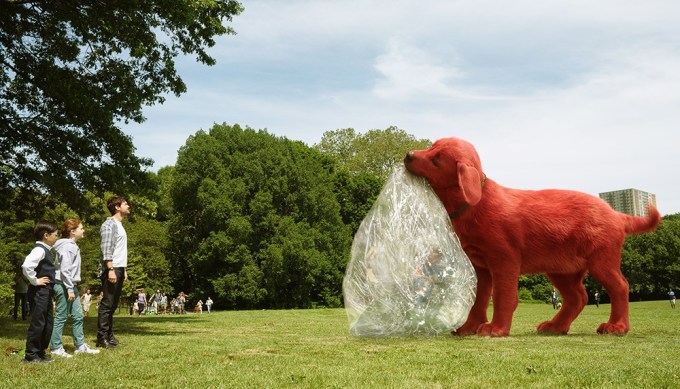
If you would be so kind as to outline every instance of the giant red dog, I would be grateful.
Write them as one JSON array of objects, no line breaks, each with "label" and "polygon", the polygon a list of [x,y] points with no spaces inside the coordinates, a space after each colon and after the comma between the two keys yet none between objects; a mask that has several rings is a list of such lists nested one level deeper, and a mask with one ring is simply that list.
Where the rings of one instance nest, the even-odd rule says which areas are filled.
[{"label": "giant red dog", "polygon": [[[628,283],[621,272],[620,263],[623,242],[627,234],[638,234],[654,230],[660,222],[660,213],[653,207],[648,208],[648,217],[634,217],[614,211],[607,203],[596,197],[575,191],[559,190],[542,190],[536,191],[512,189],[500,185],[485,175],[476,150],[469,142],[454,137],[437,140],[429,149],[412,151],[405,156],[404,164],[409,171],[426,179],[445,206],[464,250],[472,262],[478,276],[478,288],[475,302],[465,324],[453,333],[460,335],[477,334],[491,336],[507,336],[510,332],[513,314],[518,304],[518,278],[520,274],[544,273],[563,296],[563,306],[553,318],[538,325],[537,332],[567,334],[571,324],[587,304],[588,297],[582,281],[588,272],[605,287],[611,299],[611,310],[609,321],[598,326],[597,333],[623,335],[629,331]],[[487,317],[487,308],[493,296],[493,317],[489,324]]]}]

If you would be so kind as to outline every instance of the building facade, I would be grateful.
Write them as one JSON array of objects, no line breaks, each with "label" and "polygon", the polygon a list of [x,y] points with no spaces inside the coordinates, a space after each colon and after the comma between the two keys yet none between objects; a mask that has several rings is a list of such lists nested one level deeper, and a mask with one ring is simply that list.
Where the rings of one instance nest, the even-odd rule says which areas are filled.
[{"label": "building facade", "polygon": [[656,208],[656,195],[654,194],[631,188],[632,189],[627,189],[601,193],[599,193],[599,197],[611,205],[612,208],[620,212],[635,216],[647,216],[647,206],[652,205]]}]

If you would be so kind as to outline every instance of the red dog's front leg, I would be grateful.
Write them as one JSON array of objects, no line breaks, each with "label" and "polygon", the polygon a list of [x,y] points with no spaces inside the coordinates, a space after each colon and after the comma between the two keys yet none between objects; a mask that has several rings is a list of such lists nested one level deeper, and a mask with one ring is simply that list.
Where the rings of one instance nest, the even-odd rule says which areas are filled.
[{"label": "red dog's front leg", "polygon": [[491,336],[508,336],[510,332],[514,312],[518,305],[518,284],[519,270],[515,271],[510,269],[500,269],[492,274],[493,288],[493,317],[491,323],[481,325],[477,330],[478,335]]},{"label": "red dog's front leg", "polygon": [[491,296],[492,286],[492,277],[487,269],[474,266],[477,276],[477,289],[475,302],[464,325],[457,330],[452,332],[453,335],[464,336],[477,334],[477,331],[480,326],[488,321],[487,316],[487,312]]}]

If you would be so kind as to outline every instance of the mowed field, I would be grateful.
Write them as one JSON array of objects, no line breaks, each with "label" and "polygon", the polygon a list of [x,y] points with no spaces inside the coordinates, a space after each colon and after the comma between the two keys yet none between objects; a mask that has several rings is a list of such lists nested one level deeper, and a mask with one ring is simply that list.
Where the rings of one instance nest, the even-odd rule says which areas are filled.
[{"label": "mowed field", "polygon": [[[587,306],[566,336],[547,336],[535,334],[536,325],[554,314],[552,306],[545,304],[521,304],[515,314],[511,336],[506,338],[469,337],[461,338],[445,335],[427,338],[397,338],[363,339],[349,336],[346,314],[342,309],[259,311],[222,311],[201,314],[132,317],[126,314],[115,316],[115,328],[123,346],[94,355],[81,355],[47,364],[23,364],[18,355],[0,355],[0,387],[5,388],[283,388],[627,388],[680,388],[680,308],[671,311],[668,301],[631,303],[631,332],[626,336],[597,335],[594,330],[609,317],[609,305]],[[0,344],[4,350],[11,346],[23,348],[28,323],[2,317],[0,321]],[[94,347],[96,328],[96,310],[85,321],[86,341]],[[68,325],[63,342],[67,351],[72,352],[74,347]]]}]

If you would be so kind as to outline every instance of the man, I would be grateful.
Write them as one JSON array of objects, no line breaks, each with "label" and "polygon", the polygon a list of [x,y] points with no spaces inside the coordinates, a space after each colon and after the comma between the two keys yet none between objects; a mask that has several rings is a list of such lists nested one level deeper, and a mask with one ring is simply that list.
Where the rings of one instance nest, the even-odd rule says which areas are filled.
[{"label": "man", "polygon": [[113,333],[113,316],[118,305],[122,291],[123,281],[127,279],[127,236],[121,221],[131,212],[125,197],[117,196],[108,200],[107,207],[112,216],[106,219],[100,228],[101,240],[101,263],[102,269],[101,276],[103,297],[99,305],[98,320],[97,347],[109,349],[122,344],[115,337]]},{"label": "man", "polygon": [[674,291],[669,287],[667,294],[668,294],[670,302],[671,308],[675,309],[676,301],[676,297]]},{"label": "man", "polygon": [[17,274],[15,278],[14,310],[13,315],[14,320],[17,320],[19,309],[21,312],[21,319],[25,321],[28,310],[27,301],[28,285],[25,280],[21,274]]}]

